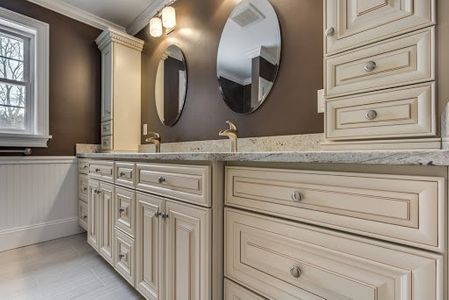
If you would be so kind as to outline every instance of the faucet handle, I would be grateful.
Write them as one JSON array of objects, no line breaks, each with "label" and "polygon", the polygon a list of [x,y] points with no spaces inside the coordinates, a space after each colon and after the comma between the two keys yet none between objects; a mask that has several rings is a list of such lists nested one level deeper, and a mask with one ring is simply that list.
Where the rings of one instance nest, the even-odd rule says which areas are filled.
[{"label": "faucet handle", "polygon": [[160,138],[160,134],[156,132],[149,132],[147,136],[150,138],[154,138],[158,139]]},{"label": "faucet handle", "polygon": [[228,125],[230,130],[231,130],[235,132],[239,131],[237,130],[237,126],[232,122],[230,121],[226,121],[226,122]]}]

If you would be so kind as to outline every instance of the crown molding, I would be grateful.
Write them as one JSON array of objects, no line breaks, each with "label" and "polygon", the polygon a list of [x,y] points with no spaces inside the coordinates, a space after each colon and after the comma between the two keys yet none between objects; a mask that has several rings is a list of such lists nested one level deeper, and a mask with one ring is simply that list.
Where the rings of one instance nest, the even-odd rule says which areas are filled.
[{"label": "crown molding", "polygon": [[120,44],[138,51],[142,52],[144,45],[144,41],[141,40],[135,37],[122,32],[110,29],[103,31],[101,35],[95,40],[100,50],[103,51],[104,48],[113,42]]},{"label": "crown molding", "polygon": [[173,0],[155,0],[132,22],[127,28],[127,32],[132,35],[135,35],[140,31],[146,26],[148,25],[151,18],[157,14],[157,12],[161,10],[164,6],[168,4],[173,3]]},{"label": "crown molding", "polygon": [[108,29],[114,29],[119,31],[126,32],[126,28],[104,19],[86,11],[73,6],[64,2],[60,0],[27,0],[27,1],[38,5],[81,22],[89,25],[93,27],[98,28],[103,30]]}]

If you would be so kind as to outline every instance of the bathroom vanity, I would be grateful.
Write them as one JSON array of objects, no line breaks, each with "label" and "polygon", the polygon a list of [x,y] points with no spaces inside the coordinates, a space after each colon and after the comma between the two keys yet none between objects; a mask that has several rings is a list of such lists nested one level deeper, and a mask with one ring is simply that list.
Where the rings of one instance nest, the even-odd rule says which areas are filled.
[{"label": "bathroom vanity", "polygon": [[[441,150],[419,151],[240,153],[165,153],[153,154],[101,153],[80,155],[80,174],[88,170],[88,239],[90,244],[147,299],[176,299],[175,295],[190,295],[191,299],[252,299],[445,299],[447,284],[447,187],[449,152]],[[84,206],[85,195],[80,188],[80,207]],[[80,225],[86,222],[80,214]]]}]

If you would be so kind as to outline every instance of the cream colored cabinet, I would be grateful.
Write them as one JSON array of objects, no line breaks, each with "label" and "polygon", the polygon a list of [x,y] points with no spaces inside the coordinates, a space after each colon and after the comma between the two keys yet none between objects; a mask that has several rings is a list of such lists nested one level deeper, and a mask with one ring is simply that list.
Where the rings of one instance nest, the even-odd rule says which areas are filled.
[{"label": "cream colored cabinet", "polygon": [[267,298],[264,298],[250,291],[235,283],[228,279],[224,279],[224,299],[227,300],[264,300]]},{"label": "cream colored cabinet", "polygon": [[329,55],[377,41],[435,24],[435,0],[391,0],[387,1],[369,0],[325,0],[325,53]]},{"label": "cream colored cabinet", "polygon": [[89,162],[84,159],[80,159],[78,163],[78,197],[79,201],[78,206],[79,207],[78,214],[79,223],[80,227],[87,231],[88,227],[88,203],[89,189],[88,184]]},{"label": "cream colored cabinet", "polygon": [[212,282],[211,271],[211,209],[198,207],[188,204],[168,200],[165,198],[138,193],[137,218],[137,278],[136,287],[147,299],[211,299],[211,286]]},{"label": "cream colored cabinet", "polygon": [[88,180],[88,220],[87,241],[92,247],[98,251],[99,247],[100,229],[99,230],[100,224],[100,211],[99,182],[96,180]]},{"label": "cream colored cabinet", "polygon": [[100,234],[98,248],[99,246],[99,253],[105,260],[111,264],[113,263],[113,211],[113,204],[114,186],[111,184],[100,182],[99,187],[99,212],[98,217]]},{"label": "cream colored cabinet", "polygon": [[163,285],[164,281],[164,268],[165,248],[164,243],[165,231],[164,220],[161,216],[165,210],[165,200],[161,198],[149,195],[137,193],[137,225],[136,238],[137,242],[136,251],[136,258],[137,262],[136,269],[136,289],[148,299],[155,300],[165,299],[165,289]]},{"label": "cream colored cabinet", "polygon": [[192,299],[205,300],[211,298],[211,235],[210,228],[211,222],[210,217],[210,210],[170,201],[167,201],[166,206],[166,256],[166,285],[167,299]]},{"label": "cream colored cabinet", "polygon": [[122,276],[125,279],[134,287],[135,281],[135,241],[127,235],[123,233],[119,230],[114,230],[114,267]]},{"label": "cream colored cabinet", "polygon": [[106,30],[96,40],[98,46],[102,53],[102,92],[101,121],[102,151],[137,151],[141,140],[140,118],[141,114],[141,54],[144,43],[143,41],[125,33],[119,32],[112,30]]},{"label": "cream colored cabinet", "polygon": [[443,300],[443,282],[444,256],[379,242],[286,221],[227,208],[224,213],[226,222],[225,229],[226,244],[225,255],[225,275],[264,296],[270,299],[377,299],[390,300],[424,299]]},{"label": "cream colored cabinet", "polygon": [[88,204],[83,201],[79,201],[79,223],[80,227],[87,231],[88,227],[88,221],[87,223],[88,217]]}]

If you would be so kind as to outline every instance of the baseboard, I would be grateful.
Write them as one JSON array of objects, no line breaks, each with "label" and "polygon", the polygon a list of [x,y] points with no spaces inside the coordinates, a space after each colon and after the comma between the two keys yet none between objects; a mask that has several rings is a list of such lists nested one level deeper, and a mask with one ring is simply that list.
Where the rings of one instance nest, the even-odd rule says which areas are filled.
[{"label": "baseboard", "polygon": [[442,149],[442,138],[423,138],[421,139],[407,139],[385,140],[354,141],[327,141],[321,144],[322,148],[325,150],[391,150],[414,150],[437,149]]},{"label": "baseboard", "polygon": [[64,219],[38,224],[9,229],[8,230],[0,231],[0,252],[34,244],[51,240],[77,234],[83,232],[78,223],[78,217],[74,217],[72,218]]}]

